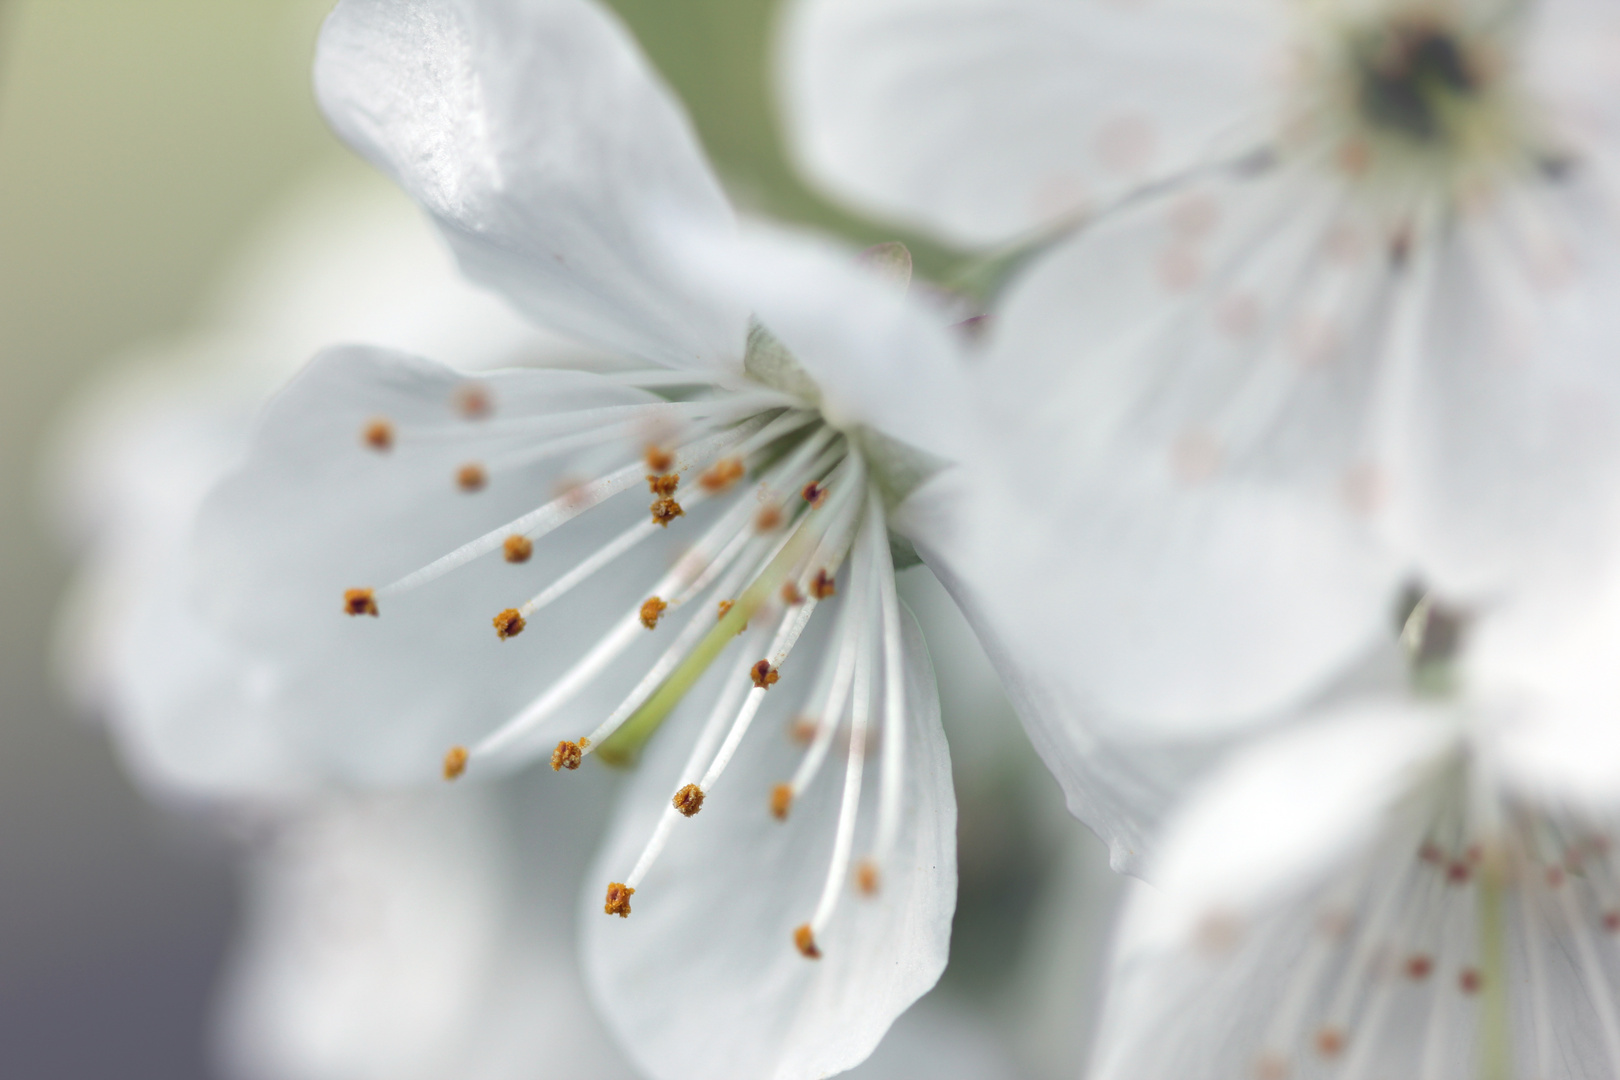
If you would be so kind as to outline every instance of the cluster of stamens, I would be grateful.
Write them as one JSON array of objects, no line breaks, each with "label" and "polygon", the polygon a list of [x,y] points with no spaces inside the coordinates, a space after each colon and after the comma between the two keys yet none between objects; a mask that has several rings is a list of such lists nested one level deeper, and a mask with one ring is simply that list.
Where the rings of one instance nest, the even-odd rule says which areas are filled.
[{"label": "cluster of stamens", "polygon": [[[353,588],[344,594],[344,612],[376,617],[389,596],[420,587],[496,549],[510,565],[526,565],[545,534],[644,479],[653,497],[649,517],[606,544],[526,602],[500,611],[491,621],[502,642],[519,636],[537,612],[704,503],[719,503],[710,525],[634,609],[524,709],[472,747],[453,747],[443,759],[443,776],[455,780],[481,759],[534,756],[537,730],[649,630],[674,639],[619,706],[587,736],[558,742],[549,758],[553,771],[575,770],[594,752],[613,760],[633,752],[701,672],[755,621],[766,620],[749,638],[759,643],[722,690],[653,836],[627,878],[608,887],[604,912],[628,918],[631,899],[670,837],[674,822],[700,813],[770,691],[785,680],[784,666],[818,606],[838,596],[839,567],[852,556],[851,585],[806,714],[815,720],[793,779],[775,785],[764,811],[783,821],[828,756],[835,732],[848,727],[844,791],[827,883],[813,917],[794,931],[792,940],[803,955],[813,959],[842,889],[852,884],[863,896],[878,892],[878,865],[897,835],[903,778],[897,753],[885,755],[875,853],[852,868],[852,845],[876,681],[884,685],[882,712],[885,743],[900,745],[904,712],[897,604],[881,503],[867,480],[864,459],[842,433],[821,422],[819,414],[774,391],[625,408],[604,427],[571,430],[567,417],[547,418],[558,453],[610,441],[651,422],[681,423],[697,429],[683,445],[660,440],[643,445],[639,461],[568,489],[555,499],[381,589]],[[385,418],[372,418],[361,428],[361,445],[383,454],[412,437]],[[486,387],[469,383],[453,403],[468,420],[489,418],[494,402]],[[491,485],[490,469],[470,462],[453,475],[457,488],[474,494]],[[665,625],[705,593],[714,599],[673,631]],[[753,472],[753,499],[728,495]],[[545,460],[545,452],[531,452],[526,461]]]}]

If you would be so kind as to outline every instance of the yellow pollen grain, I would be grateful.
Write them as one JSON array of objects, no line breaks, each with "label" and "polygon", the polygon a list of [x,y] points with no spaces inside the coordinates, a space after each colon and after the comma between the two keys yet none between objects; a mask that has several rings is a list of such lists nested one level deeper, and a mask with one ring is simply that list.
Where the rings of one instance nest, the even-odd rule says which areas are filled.
[{"label": "yellow pollen grain", "polygon": [[630,899],[637,890],[628,887],[621,883],[614,882],[608,885],[604,907],[604,912],[609,915],[617,915],[624,919],[631,913]]},{"label": "yellow pollen grain", "polygon": [[835,578],[824,569],[820,569],[810,585],[811,595],[818,600],[822,600],[832,596],[836,593]]},{"label": "yellow pollen grain", "polygon": [[794,943],[799,952],[808,959],[819,959],[822,955],[815,941],[812,929],[808,923],[799,925],[795,930],[793,936]]},{"label": "yellow pollen grain", "polygon": [[474,381],[467,381],[457,387],[453,395],[453,405],[457,413],[464,418],[471,420],[484,418],[490,415],[493,407],[491,394],[484,384]]},{"label": "yellow pollen grain", "polygon": [[370,420],[361,430],[361,439],[364,445],[379,452],[387,452],[392,448],[394,441],[394,428],[390,421],[381,417]]},{"label": "yellow pollen grain", "polygon": [[699,484],[706,492],[715,493],[723,491],[745,475],[745,467],[739,458],[723,458],[700,476]]},{"label": "yellow pollen grain", "polygon": [[517,564],[526,562],[531,556],[533,551],[533,543],[527,537],[520,534],[514,534],[507,537],[503,544],[503,552],[505,560],[510,563]]},{"label": "yellow pollen grain", "polygon": [[354,588],[344,591],[344,612],[351,616],[368,615],[374,617],[378,615],[378,606],[375,599],[374,590],[367,588]]},{"label": "yellow pollen grain", "polygon": [[754,523],[756,531],[763,533],[770,532],[780,527],[783,521],[783,515],[781,509],[774,505],[769,505],[760,509],[755,518]]},{"label": "yellow pollen grain", "polygon": [[652,503],[650,507],[652,521],[663,527],[667,527],[669,523],[685,513],[679,503],[670,498],[662,498]]},{"label": "yellow pollen grain", "polygon": [[706,795],[697,784],[687,784],[678,791],[672,798],[672,806],[684,816],[689,818],[696,815],[701,809]]},{"label": "yellow pollen grain", "polygon": [[518,635],[523,631],[527,622],[517,610],[508,608],[504,610],[495,616],[492,621],[498,636],[502,640]]},{"label": "yellow pollen grain", "polygon": [[565,769],[572,771],[578,769],[581,763],[583,754],[583,748],[587,741],[583,739],[578,742],[563,740],[558,743],[551,757],[551,767],[555,773]]},{"label": "yellow pollen grain", "polygon": [[667,608],[668,604],[657,596],[652,596],[641,605],[639,612],[640,621],[645,628],[649,630],[655,629],[661,615]]},{"label": "yellow pollen grain", "polygon": [[783,584],[780,591],[780,595],[784,604],[788,606],[795,606],[803,603],[804,597],[794,582],[788,581]]},{"label": "yellow pollen grain", "polygon": [[879,892],[881,877],[877,864],[870,859],[864,859],[856,866],[855,877],[855,883],[860,893],[868,897],[874,896]]},{"label": "yellow pollen grain", "polygon": [[480,491],[487,485],[488,479],[487,474],[483,466],[477,463],[468,463],[461,466],[456,472],[456,483],[461,490],[470,493]]},{"label": "yellow pollen grain", "polygon": [[767,689],[779,681],[779,673],[770,663],[768,659],[762,659],[752,667],[750,672],[755,688]]},{"label": "yellow pollen grain", "polygon": [[717,621],[724,618],[734,606],[733,600],[722,600],[718,602]]},{"label": "yellow pollen grain", "polygon": [[646,476],[650,492],[662,498],[672,497],[679,486],[680,476],[677,472],[662,475],[650,474]]},{"label": "yellow pollen grain", "polygon": [[445,780],[452,781],[458,778],[466,771],[469,755],[468,750],[462,746],[454,746],[446,753],[443,762],[443,775]]},{"label": "yellow pollen grain", "polygon": [[660,474],[668,472],[674,464],[674,454],[656,445],[649,445],[645,451],[645,461],[649,470]]},{"label": "yellow pollen grain", "polygon": [[801,493],[803,498],[814,508],[818,508],[825,502],[827,495],[827,488],[817,482],[812,481],[803,488]]},{"label": "yellow pollen grain", "polygon": [[785,783],[778,783],[772,790],[770,801],[770,811],[773,817],[786,821],[793,799],[793,793],[791,784]]}]

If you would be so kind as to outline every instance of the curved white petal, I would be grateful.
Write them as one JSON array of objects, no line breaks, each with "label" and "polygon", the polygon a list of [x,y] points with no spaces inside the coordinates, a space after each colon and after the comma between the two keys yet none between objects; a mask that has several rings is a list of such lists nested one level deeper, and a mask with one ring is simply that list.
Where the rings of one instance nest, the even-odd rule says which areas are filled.
[{"label": "curved white petal", "polygon": [[1106,204],[1136,185],[1183,169],[1222,146],[1244,145],[1254,123],[1270,120],[1266,100],[1277,88],[1279,44],[1290,23],[1266,4],[1252,0],[1177,0],[1127,4],[1111,0],[799,0],[789,11],[781,44],[781,91],[793,147],[810,177],[863,210],[937,232],[952,243],[989,244]]},{"label": "curved white petal", "polygon": [[[1433,942],[1451,932],[1465,936],[1473,898],[1457,889],[1450,930],[1412,921],[1433,912],[1418,902],[1445,888],[1446,869],[1417,859],[1419,844],[1440,803],[1438,780],[1457,745],[1458,727],[1443,715],[1394,703],[1348,710],[1257,745],[1235,756],[1184,806],[1167,831],[1154,886],[1136,890],[1123,919],[1092,1075],[1106,1079],[1296,1075],[1311,1059],[1337,1061],[1352,1075],[1370,1051],[1383,1067],[1417,1072],[1423,1040],[1389,1010],[1413,1007],[1391,993],[1442,999],[1464,958]],[[1404,988],[1401,973],[1413,948],[1426,947],[1423,987]]]},{"label": "curved white petal", "polygon": [[[678,527],[552,606],[518,637],[499,641],[490,621],[496,613],[523,602],[628,525],[646,518],[645,489],[611,500],[537,543],[528,562],[508,564],[498,550],[419,588],[380,600],[378,618],[344,614],[345,589],[383,586],[567,492],[570,485],[639,459],[647,428],[627,427],[592,450],[525,465],[520,456],[537,441],[532,425],[575,410],[645,405],[652,396],[588,373],[540,370],[494,372],[477,378],[492,408],[486,419],[466,419],[453,404],[468,378],[432,363],[378,350],[349,346],[323,353],[267,407],[242,465],[217,486],[202,507],[192,553],[192,586],[203,609],[272,672],[261,706],[310,761],[355,781],[390,782],[434,776],[446,750],[495,729],[541,693],[608,628],[639,605],[665,565],[666,545],[680,542]],[[589,730],[629,687],[633,665],[604,677],[562,718]],[[381,453],[363,444],[362,433],[376,417],[386,417],[395,431],[393,448]],[[458,488],[458,469],[469,462],[484,465],[488,486],[473,493]],[[658,649],[651,639],[634,648]]]},{"label": "curved white petal", "polygon": [[444,0],[343,0],[325,24],[316,57],[316,90],[324,111],[343,137],[401,184],[443,228],[469,276],[496,288],[540,323],[588,341],[671,366],[735,369],[741,358],[746,312],[689,289],[648,228],[652,211],[673,213],[721,238],[734,228],[732,213],[682,111],[613,16],[585,0],[493,0],[475,4]]},{"label": "curved white petal", "polygon": [[[768,810],[772,786],[792,775],[800,753],[786,738],[785,698],[770,699],[727,773],[694,818],[678,820],[667,847],[633,898],[633,913],[624,919],[603,915],[603,891],[609,880],[622,881],[669,803],[676,778],[717,688],[698,688],[658,734],[638,767],[583,898],[586,972],[597,1006],[636,1062],[655,1080],[701,1075],[721,1080],[807,1080],[843,1071],[866,1059],[895,1018],[935,983],[945,963],[956,890],[955,805],[931,666],[919,631],[908,613],[903,616],[907,700],[904,821],[875,897],[862,897],[850,886],[819,945],[822,957],[809,961],[794,948],[794,928],[808,920],[820,894],[832,847],[843,773],[835,754],[781,823]],[[877,762],[869,762],[855,838],[856,856],[868,851],[877,814]],[[708,681],[735,675],[735,666],[717,664]]]},{"label": "curved white petal", "polygon": [[847,428],[866,425],[889,437],[948,460],[972,454],[966,350],[941,313],[925,306],[901,281],[877,267],[863,265],[855,251],[808,233],[756,224],[745,229],[736,244],[676,243],[695,280],[709,281],[718,295],[735,296],[789,352],[816,384],[821,412],[831,424]]}]

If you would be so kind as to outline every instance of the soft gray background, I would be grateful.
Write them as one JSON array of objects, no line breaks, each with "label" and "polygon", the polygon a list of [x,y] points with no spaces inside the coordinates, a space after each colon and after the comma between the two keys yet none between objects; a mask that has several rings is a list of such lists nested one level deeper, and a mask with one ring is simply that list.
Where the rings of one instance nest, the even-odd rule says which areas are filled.
[{"label": "soft gray background", "polygon": [[[239,238],[295,180],[344,156],[315,113],[308,90],[309,55],[325,5],[317,0],[0,0],[0,1063],[6,1077],[182,1080],[207,1075],[203,1046],[210,984],[233,916],[233,881],[225,853],[200,833],[149,808],[130,787],[94,724],[69,715],[50,685],[48,653],[53,612],[71,560],[43,525],[39,472],[42,440],[55,413],[126,345],[185,329],[197,299]],[[892,236],[838,217],[793,183],[774,142],[764,71],[770,0],[618,0],[651,54],[692,106],[706,143],[742,199],[786,216],[842,228],[862,243]],[[1018,953],[1042,851],[1055,795],[1007,724],[1006,705],[980,685],[956,687],[957,708],[992,723],[1013,748],[1005,766],[978,777],[963,795],[963,894],[952,981],[979,995],[1000,993],[1008,957]],[[914,244],[922,268],[942,265],[940,252]]]}]

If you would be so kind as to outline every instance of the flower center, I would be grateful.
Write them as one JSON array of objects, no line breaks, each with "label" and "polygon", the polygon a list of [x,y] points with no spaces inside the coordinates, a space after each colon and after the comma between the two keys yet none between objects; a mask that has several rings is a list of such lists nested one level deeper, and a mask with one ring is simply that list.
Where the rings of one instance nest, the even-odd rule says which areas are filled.
[{"label": "flower center", "polygon": [[[603,910],[621,917],[680,821],[700,813],[767,698],[796,697],[811,728],[801,765],[791,779],[776,785],[762,812],[785,820],[843,731],[847,762],[835,846],[825,889],[811,919],[785,935],[807,959],[821,956],[818,942],[845,888],[876,893],[880,866],[899,829],[904,703],[899,617],[880,481],[872,476],[862,444],[831,425],[800,396],[779,386],[744,390],[713,387],[711,396],[536,421],[555,426],[518,457],[523,467],[582,451],[614,451],[631,459],[384,587],[349,589],[342,606],[347,615],[387,618],[390,597],[431,584],[460,567],[499,551],[518,577],[552,530],[645,482],[649,513],[540,589],[532,598],[494,615],[491,648],[522,650],[524,631],[545,609],[642,545],[709,523],[695,541],[669,567],[599,640],[526,706],[471,747],[452,747],[441,766],[452,781],[483,763],[525,764],[548,757],[553,771],[576,770],[593,753],[612,763],[628,762],[715,663],[731,667],[653,835],[624,881],[610,884]],[[588,734],[548,745],[563,709],[651,633],[668,641],[625,699]],[[867,722],[878,704],[880,683],[885,758],[875,850],[853,870],[852,841],[867,745]],[[801,666],[793,651],[819,606],[839,602],[830,648]],[[414,436],[383,417],[360,429],[360,452],[385,454]],[[474,463],[451,479],[471,496],[481,492],[501,466]],[[771,371],[798,390],[797,365],[780,349]],[[636,440],[651,424],[682,433],[683,442]],[[840,587],[840,569],[848,560],[847,597]],[[481,483],[468,486],[462,476],[475,467]],[[494,409],[486,394],[479,417]],[[645,385],[667,385],[655,374]]]},{"label": "flower center", "polygon": [[1449,116],[1468,108],[1480,85],[1474,70],[1475,63],[1455,37],[1443,27],[1430,23],[1397,19],[1377,29],[1360,44],[1355,61],[1359,76],[1359,103],[1363,115],[1371,125],[1418,140],[1431,141],[1446,138]]}]

